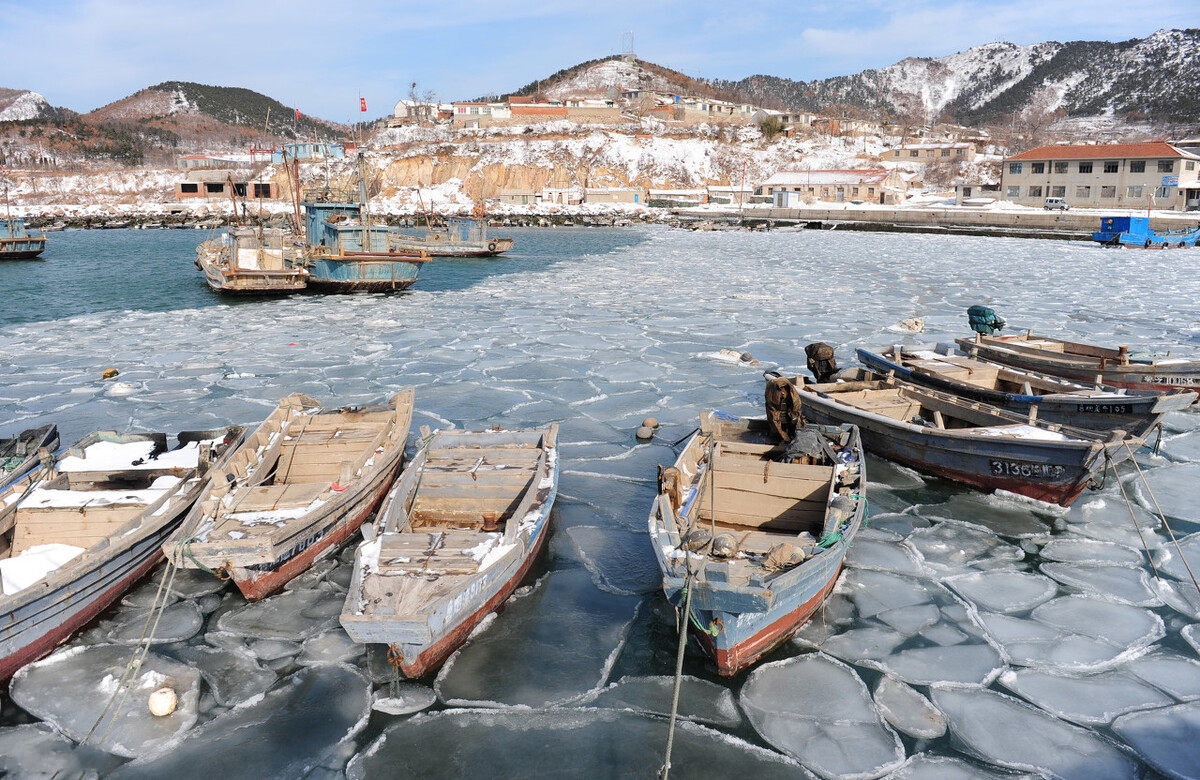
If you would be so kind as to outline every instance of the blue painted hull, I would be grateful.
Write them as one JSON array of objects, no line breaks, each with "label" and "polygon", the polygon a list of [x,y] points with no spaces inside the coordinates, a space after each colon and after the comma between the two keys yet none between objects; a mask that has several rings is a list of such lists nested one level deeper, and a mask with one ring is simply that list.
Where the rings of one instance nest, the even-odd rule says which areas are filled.
[{"label": "blue painted hull", "polygon": [[420,262],[415,262],[410,255],[391,257],[376,255],[356,258],[319,257],[310,259],[308,267],[309,272],[308,289],[325,292],[389,292],[408,289],[417,279]]}]

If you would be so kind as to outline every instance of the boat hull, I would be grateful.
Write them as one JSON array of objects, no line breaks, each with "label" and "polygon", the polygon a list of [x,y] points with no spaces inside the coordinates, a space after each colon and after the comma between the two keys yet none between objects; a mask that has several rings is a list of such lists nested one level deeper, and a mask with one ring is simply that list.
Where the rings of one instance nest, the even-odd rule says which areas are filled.
[{"label": "boat hull", "polygon": [[1196,393],[1169,393],[1149,392],[1130,394],[1090,390],[1079,384],[1074,392],[1067,391],[1041,395],[1006,392],[955,381],[920,370],[914,370],[888,357],[862,349],[857,349],[858,361],[868,368],[881,374],[891,374],[904,381],[995,406],[1025,416],[1035,415],[1037,419],[1087,429],[1104,431],[1120,429],[1135,436],[1143,436],[1158,424],[1167,412],[1180,410],[1192,404],[1196,398]]},{"label": "boat hull", "polygon": [[421,261],[415,260],[410,254],[392,258],[386,256],[366,257],[349,259],[320,257],[311,259],[308,266],[309,273],[308,288],[314,291],[333,293],[346,292],[391,292],[405,290],[416,282]]},{"label": "boat hull", "polygon": [[[1045,373],[1082,383],[1093,383],[1130,390],[1164,392],[1181,389],[1200,390],[1200,361],[1190,360],[1150,363],[1122,362],[1103,356],[1077,356],[1030,347],[1021,346],[1022,337],[982,337],[978,340],[967,338],[955,339],[961,349],[971,356],[1024,370]],[[1115,350],[1097,350],[1117,354]]]},{"label": "boat hull", "polygon": [[[39,464],[41,450],[53,454],[58,448],[60,443],[57,427],[52,424],[33,429],[24,430],[14,437],[0,442],[0,491],[22,477]],[[20,457],[19,462],[9,462]]]}]

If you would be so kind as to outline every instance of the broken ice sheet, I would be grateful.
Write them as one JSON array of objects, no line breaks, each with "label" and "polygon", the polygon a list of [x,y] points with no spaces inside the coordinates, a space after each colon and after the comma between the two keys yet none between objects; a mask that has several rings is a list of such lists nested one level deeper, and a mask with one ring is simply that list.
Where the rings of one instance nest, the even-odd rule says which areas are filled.
[{"label": "broken ice sheet", "polygon": [[[155,653],[148,653],[138,670],[132,673],[125,694],[119,684],[134,656],[135,648],[115,645],[93,645],[66,649],[19,670],[10,684],[10,694],[14,702],[31,714],[52,724],[63,733],[79,742],[91,734],[88,745],[125,757],[142,755],[186,732],[196,723],[201,676],[195,669]],[[175,711],[167,716],[155,717],[147,706],[150,694],[163,687],[170,687],[179,698]]]},{"label": "broken ice sheet", "polygon": [[47,723],[35,723],[0,729],[0,777],[21,780],[36,778],[82,778],[104,776],[123,762],[121,758],[85,745],[77,745],[59,734]]},{"label": "broken ice sheet", "polygon": [[1155,551],[1154,560],[1155,567],[1159,572],[1188,584],[1192,581],[1193,573],[1200,577],[1200,531],[1181,538],[1177,538],[1178,544],[1170,543],[1165,544]]},{"label": "broken ice sheet", "polygon": [[989,571],[971,573],[947,578],[942,582],[983,611],[1010,613],[1026,611],[1047,601],[1058,593],[1058,583],[1045,576],[1021,571]]},{"label": "broken ice sheet", "polygon": [[[665,676],[653,677],[627,677],[601,691],[586,701],[586,706],[616,709],[628,709],[643,713],[670,716],[675,678]],[[681,679],[678,706],[678,717],[696,722],[733,729],[741,725],[742,719],[731,691],[726,687],[701,679],[685,675]]]},{"label": "broken ice sheet", "polygon": [[1095,733],[1067,723],[1010,696],[983,689],[935,687],[931,692],[933,704],[946,715],[952,735],[968,753],[1001,767],[1034,772],[1067,780],[1135,780],[1140,774],[1134,761]]},{"label": "broken ice sheet", "polygon": [[937,505],[916,507],[918,514],[936,521],[945,520],[967,524],[974,529],[983,529],[993,534],[1016,539],[1041,537],[1049,534],[1059,508],[1036,502],[1008,493],[986,493],[972,491],[953,494],[946,502]]},{"label": "broken ice sheet", "polygon": [[858,627],[827,638],[815,646],[826,653],[849,663],[855,663],[863,659],[880,659],[892,654],[895,648],[907,640],[906,636],[889,628],[869,626]]},{"label": "broken ice sheet", "polygon": [[1086,538],[1068,536],[1054,538],[1041,547],[1040,554],[1043,559],[1051,561],[1100,564],[1119,564],[1129,566],[1142,566],[1146,559],[1141,550],[1128,547],[1117,543]]},{"label": "broken ice sheet", "polygon": [[927,685],[943,682],[965,685],[987,685],[1005,666],[998,653],[990,644],[980,644],[937,645],[902,649],[880,659],[864,659],[859,662],[861,666],[882,671],[912,685]]},{"label": "broken ice sheet", "polygon": [[236,705],[268,690],[276,681],[277,677],[275,673],[260,666],[248,652],[214,648],[198,645],[170,649],[169,654],[196,667],[200,672],[218,704],[225,706]]},{"label": "broken ice sheet", "polygon": [[191,601],[178,601],[158,611],[145,610],[121,613],[122,622],[114,627],[107,635],[107,640],[113,644],[136,645],[143,641],[153,644],[161,644],[185,641],[198,633],[203,626],[204,618],[196,604]]},{"label": "broken ice sheet", "polygon": [[947,726],[945,718],[926,698],[909,686],[887,675],[883,675],[878,682],[874,694],[874,700],[883,718],[896,729],[912,737],[919,739],[935,739],[945,733]]},{"label": "broken ice sheet", "polygon": [[1171,707],[1123,715],[1115,720],[1112,729],[1133,751],[1147,763],[1167,777],[1176,778],[1194,778],[1200,763],[1200,703],[1191,702]]},{"label": "broken ice sheet", "polygon": [[1019,548],[1002,541],[994,535],[966,525],[950,522],[941,522],[931,528],[917,529],[910,535],[907,541],[919,554],[925,564],[943,571],[965,570],[985,560],[1018,561],[1024,557],[1024,552]]},{"label": "broken ice sheet", "polygon": [[1148,511],[1157,512],[1160,507],[1169,517],[1193,523],[1200,523],[1200,508],[1195,500],[1195,487],[1200,478],[1200,462],[1170,464],[1144,471],[1139,478],[1129,479],[1126,489],[1130,491],[1140,505]]},{"label": "broken ice sheet", "polygon": [[648,533],[643,532],[637,533],[619,528],[600,528],[593,526],[575,526],[567,529],[566,534],[574,544],[581,561],[591,574],[597,587],[618,595],[636,595],[655,591],[662,587],[662,575],[654,555]]},{"label": "broken ice sheet", "polygon": [[288,780],[302,776],[317,764],[325,764],[342,752],[342,745],[355,736],[368,722],[371,702],[370,685],[360,671],[344,665],[327,665],[305,668],[284,679],[278,687],[214,718],[172,744],[164,746],[153,755],[124,765],[111,775],[112,780],[179,778],[195,776],[199,767],[205,776],[217,778],[252,778]]},{"label": "broken ice sheet", "polygon": [[866,570],[849,570],[837,587],[853,601],[861,618],[872,617],[886,611],[912,606],[932,604],[936,596],[944,595],[945,591],[934,583],[923,582],[889,573]]},{"label": "broken ice sheet", "polygon": [[486,630],[477,634],[447,662],[436,678],[435,689],[442,701],[453,704],[471,703],[539,706],[580,696],[602,684],[637,609],[638,598],[609,594],[596,589],[586,569],[578,568],[551,572],[523,595],[510,599]]},{"label": "broken ice sheet", "polygon": [[1200,661],[1163,649],[1131,660],[1124,668],[1151,684],[1181,701],[1188,701],[1200,699]]},{"label": "broken ice sheet", "polygon": [[365,655],[365,645],[355,643],[344,630],[339,627],[305,640],[302,651],[296,659],[296,663],[303,665],[314,665],[323,663],[352,662]]},{"label": "broken ice sheet", "polygon": [[754,728],[768,743],[799,761],[821,777],[877,777],[900,766],[905,756],[899,737],[881,718],[865,684],[851,668],[823,654],[809,654],[758,666],[747,679],[740,693],[741,705]]},{"label": "broken ice sheet", "polygon": [[887,776],[887,780],[1036,780],[1033,775],[1015,775],[1006,771],[994,771],[988,770],[977,764],[956,758],[919,753],[909,758],[902,767]]},{"label": "broken ice sheet", "polygon": [[860,535],[848,552],[846,558],[846,565],[851,568],[885,571],[907,576],[919,576],[921,572],[919,559],[909,547],[901,542],[864,538]]},{"label": "broken ice sheet", "polygon": [[415,713],[427,709],[437,702],[436,694],[430,687],[416,683],[398,681],[386,685],[374,693],[372,701],[372,710],[392,715],[405,715]]},{"label": "broken ice sheet", "polygon": [[1090,675],[1068,675],[1027,669],[1002,673],[999,680],[1006,688],[1057,717],[1084,726],[1106,725],[1119,715],[1130,711],[1168,706],[1175,700],[1129,673],[1120,671],[1104,671]]},{"label": "broken ice sheet", "polygon": [[340,595],[317,590],[289,590],[226,612],[217,619],[217,626],[221,631],[256,639],[271,639],[291,641],[301,641],[335,625],[344,599]]},{"label": "broken ice sheet", "polygon": [[1060,563],[1042,563],[1039,568],[1043,573],[1059,582],[1079,589],[1092,596],[1102,599],[1140,607],[1160,606],[1163,602],[1155,593],[1152,587],[1149,574],[1142,568],[1132,568],[1127,565]]},{"label": "broken ice sheet", "polygon": [[1162,620],[1158,615],[1148,610],[1123,604],[1118,604],[1084,596],[1064,596],[1040,605],[1032,611],[1031,617],[1041,623],[1070,632],[1099,639],[1123,647],[1145,646],[1163,637],[1165,632]]},{"label": "broken ice sheet", "polygon": [[[494,774],[514,778],[653,778],[662,767],[669,726],[666,719],[619,710],[506,708],[498,710],[452,710],[415,716],[392,726],[350,761],[345,773],[349,780],[364,780],[389,777],[442,778],[471,778]],[[812,778],[791,759],[689,721],[678,721],[674,734],[670,773],[672,777],[751,777],[757,780]]]}]

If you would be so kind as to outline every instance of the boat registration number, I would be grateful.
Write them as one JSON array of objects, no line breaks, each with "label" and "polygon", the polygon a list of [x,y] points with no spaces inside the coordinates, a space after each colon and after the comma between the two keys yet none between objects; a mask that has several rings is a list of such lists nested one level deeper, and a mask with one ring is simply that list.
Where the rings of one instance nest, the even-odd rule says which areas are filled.
[{"label": "boat registration number", "polygon": [[1062,477],[1067,469],[1063,466],[1054,464],[1035,464],[1004,460],[990,460],[989,464],[992,476],[1005,476],[1035,479],[1056,479]]},{"label": "boat registration number", "polygon": [[1094,404],[1086,404],[1082,403],[1077,405],[1076,411],[1080,413],[1096,413],[1119,414],[1131,414],[1133,410],[1131,404],[1114,404],[1110,405]]},{"label": "boat registration number", "polygon": [[1146,378],[1146,381],[1150,383],[1168,385],[1193,386],[1200,385],[1200,378],[1194,376],[1182,375],[1163,375],[1159,376],[1151,375]]}]

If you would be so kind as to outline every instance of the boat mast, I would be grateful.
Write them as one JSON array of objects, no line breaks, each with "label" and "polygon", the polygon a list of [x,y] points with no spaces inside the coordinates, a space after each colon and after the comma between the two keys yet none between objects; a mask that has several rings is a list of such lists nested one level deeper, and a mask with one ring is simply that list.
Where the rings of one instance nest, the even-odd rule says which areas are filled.
[{"label": "boat mast", "polygon": [[9,196],[9,184],[6,167],[0,169],[0,174],[4,180],[4,193],[6,212],[6,224],[9,235],[9,238],[14,238],[15,234],[11,216]]}]

